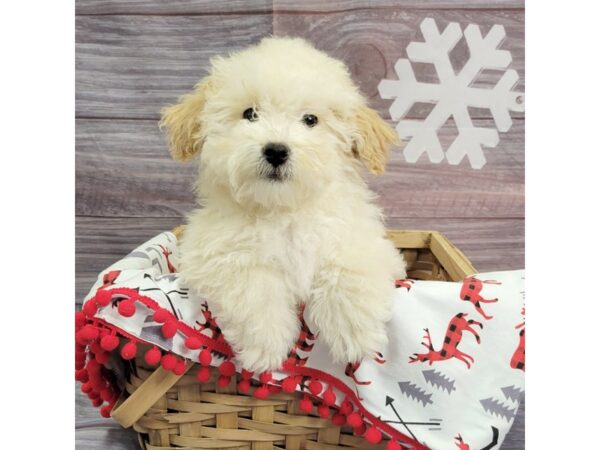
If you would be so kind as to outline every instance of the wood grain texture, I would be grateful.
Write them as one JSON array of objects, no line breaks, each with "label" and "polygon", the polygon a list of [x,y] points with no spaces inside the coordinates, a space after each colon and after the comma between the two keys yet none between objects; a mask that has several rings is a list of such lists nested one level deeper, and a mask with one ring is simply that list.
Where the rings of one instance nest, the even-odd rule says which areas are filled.
[{"label": "wood grain texture", "polygon": [[[524,219],[442,219],[388,218],[387,224],[388,228],[420,229],[436,230],[445,234],[457,247],[461,249],[479,271],[518,269],[524,267]],[[162,231],[169,230],[183,222],[183,218],[116,218],[78,217],[76,221],[76,302],[80,304],[99,274],[98,273],[124,256],[136,247]]]},{"label": "wood grain texture", "polygon": [[[502,47],[513,53],[513,66],[521,78],[515,89],[524,90],[524,13],[520,10],[407,10],[396,8],[392,10],[355,10],[341,13],[277,14],[195,16],[78,16],[76,20],[76,113],[78,117],[143,118],[158,119],[161,108],[173,102],[181,95],[189,91],[207,71],[209,57],[244,47],[259,40],[267,34],[301,36],[313,42],[317,47],[346,62],[354,78],[375,107],[386,116],[391,100],[380,99],[376,87],[382,78],[397,79],[393,66],[397,59],[405,56],[405,48],[411,40],[422,40],[418,24],[426,17],[434,17],[441,28],[454,20],[462,24],[475,23],[481,25],[485,34],[493,24],[502,23],[505,27],[507,35]],[[417,80],[436,83],[437,77],[432,66],[427,64],[414,64]],[[483,71],[475,82],[477,86],[488,87],[494,85],[502,74],[498,71]],[[455,69],[460,69],[470,54],[463,41],[452,53]],[[410,117],[423,118],[431,108],[426,105],[416,105],[409,113]],[[473,109],[473,117],[490,118],[488,109]]]},{"label": "wood grain texture", "polygon": [[314,12],[335,12],[367,8],[375,9],[392,7],[430,9],[450,8],[455,9],[511,9],[524,7],[524,0],[372,0],[368,1],[360,0],[338,0],[332,1],[314,0],[297,2],[297,0],[230,0],[226,1],[204,0],[173,0],[166,2],[162,0],[76,0],[76,14],[81,15],[116,14],[177,14],[181,15],[200,14],[233,13],[255,13],[275,11]]},{"label": "wood grain texture", "polygon": [[[398,79],[393,67],[398,58],[406,58],[406,46],[412,41],[423,41],[419,25],[425,17],[435,18],[439,29],[443,30],[449,22],[458,22],[462,28],[471,23],[479,25],[484,36],[494,24],[502,24],[506,32],[506,37],[501,47],[512,52],[512,67],[521,77],[514,90],[524,91],[524,10],[406,10],[402,8],[395,8],[390,10],[364,9],[328,14],[293,14],[281,13],[273,15],[273,31],[276,36],[286,35],[303,37],[314,43],[316,47],[344,61],[349,67],[353,77],[375,108],[386,117],[392,101],[379,98],[377,87],[381,79]],[[429,64],[415,63],[413,67],[417,81],[437,83],[438,79],[433,66]],[[459,71],[469,58],[469,51],[463,38],[451,53],[454,70]],[[476,79],[474,85],[488,88],[495,85],[502,75],[500,71],[483,70]],[[426,116],[431,109],[430,105],[417,105],[408,113],[408,117],[421,118]],[[489,118],[491,113],[486,109],[472,109],[472,117]],[[523,113],[514,113],[513,117],[522,117]]]},{"label": "wood grain texture", "polygon": [[[196,178],[196,171],[193,165],[176,162],[170,159],[164,139],[155,120],[97,120],[79,119],[76,124],[76,210],[78,215],[164,217],[183,216],[194,206],[192,186]],[[489,163],[481,170],[472,170],[466,160],[456,167],[444,164],[434,165],[423,161],[424,157],[416,164],[406,163],[400,150],[392,152],[387,172],[380,177],[368,176],[370,187],[380,195],[385,214],[394,217],[524,217],[524,121],[515,119],[511,132],[502,134],[499,147],[484,150]],[[457,132],[450,122],[441,131],[442,146],[447,147]],[[477,126],[493,127],[491,120],[477,120]]]},{"label": "wood grain texture", "polygon": [[174,16],[76,16],[76,116],[81,117],[113,117],[158,118],[161,108],[175,101],[180,95],[189,91],[206,72],[210,57],[245,47],[272,33],[272,20],[270,15],[250,15]]}]

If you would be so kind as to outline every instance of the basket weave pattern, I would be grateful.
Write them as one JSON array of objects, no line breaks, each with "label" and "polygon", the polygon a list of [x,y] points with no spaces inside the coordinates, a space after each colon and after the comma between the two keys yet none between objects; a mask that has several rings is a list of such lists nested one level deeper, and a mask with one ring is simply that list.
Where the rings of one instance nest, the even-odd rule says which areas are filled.
[{"label": "basket weave pattern", "polygon": [[[124,395],[112,410],[112,417],[124,426],[132,426],[138,432],[141,449],[156,450],[176,448],[203,448],[269,450],[278,447],[290,450],[338,450],[347,448],[383,449],[387,443],[369,444],[361,435],[365,432],[346,425],[333,425],[331,418],[320,418],[315,407],[310,414],[300,410],[300,394],[271,393],[266,400],[238,392],[238,382],[242,379],[238,373],[232,376],[229,385],[220,387],[216,381],[217,373],[214,369],[209,382],[200,383],[191,370],[196,364],[188,363],[186,373],[178,376],[161,368],[155,369],[146,365],[142,357],[130,361]],[[389,237],[402,252],[407,262],[409,278],[428,280],[460,280],[476,271],[464,255],[439,233],[420,231],[389,231]],[[399,443],[393,442],[387,449],[400,449]]]}]

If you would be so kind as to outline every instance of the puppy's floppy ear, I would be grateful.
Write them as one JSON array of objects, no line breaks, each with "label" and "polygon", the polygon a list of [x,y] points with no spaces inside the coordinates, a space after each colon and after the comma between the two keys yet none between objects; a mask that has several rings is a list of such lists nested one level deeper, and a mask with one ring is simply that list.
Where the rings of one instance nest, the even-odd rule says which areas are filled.
[{"label": "puppy's floppy ear", "polygon": [[377,175],[383,173],[388,159],[389,149],[392,144],[399,144],[399,138],[395,130],[391,127],[381,118],[377,112],[365,105],[363,105],[358,108],[356,115],[357,132],[353,144],[353,152],[366,166],[371,172]]},{"label": "puppy's floppy ear", "polygon": [[187,161],[200,151],[202,140],[201,130],[199,116],[203,109],[206,100],[207,92],[210,86],[210,79],[207,77],[196,85],[194,91],[181,97],[178,103],[162,109],[162,117],[159,125],[161,129],[166,129],[168,135],[170,152],[174,160]]}]

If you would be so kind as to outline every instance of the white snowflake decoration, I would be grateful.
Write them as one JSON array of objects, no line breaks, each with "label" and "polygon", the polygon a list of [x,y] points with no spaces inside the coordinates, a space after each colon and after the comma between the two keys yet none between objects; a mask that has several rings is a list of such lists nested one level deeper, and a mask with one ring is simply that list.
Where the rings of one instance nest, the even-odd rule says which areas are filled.
[{"label": "white snowflake decoration", "polygon": [[[404,157],[409,162],[416,162],[422,154],[426,152],[431,163],[441,163],[446,156],[448,163],[456,165],[467,155],[473,168],[480,169],[487,162],[481,146],[495,148],[499,141],[498,131],[505,132],[511,128],[512,122],[509,111],[524,111],[523,94],[511,90],[519,79],[516,70],[508,69],[492,89],[470,86],[483,69],[505,70],[513,60],[509,51],[497,49],[505,37],[504,26],[494,25],[486,36],[482,37],[479,26],[470,23],[463,32],[470,52],[470,58],[457,75],[452,66],[449,54],[463,36],[459,23],[450,23],[441,34],[433,18],[425,18],[420,26],[425,42],[411,42],[406,49],[409,59],[399,59],[394,67],[399,80],[382,80],[378,87],[381,97],[385,99],[396,98],[389,110],[392,120],[398,121],[396,129],[400,136],[412,138],[404,149]],[[440,84],[420,82],[416,80],[410,61],[434,64]],[[468,106],[490,109],[496,128],[475,127],[468,112]],[[445,154],[437,134],[439,129],[452,116],[459,134],[447,149]],[[436,104],[424,120],[402,119],[416,102]]]}]

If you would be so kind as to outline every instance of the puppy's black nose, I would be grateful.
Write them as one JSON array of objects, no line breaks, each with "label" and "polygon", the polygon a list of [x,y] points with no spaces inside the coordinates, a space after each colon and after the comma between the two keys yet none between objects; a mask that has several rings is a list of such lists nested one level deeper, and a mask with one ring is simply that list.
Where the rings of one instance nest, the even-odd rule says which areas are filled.
[{"label": "puppy's black nose", "polygon": [[283,164],[287,161],[289,153],[289,149],[286,145],[278,143],[269,143],[264,146],[263,150],[263,154],[265,158],[273,167],[277,167]]}]

